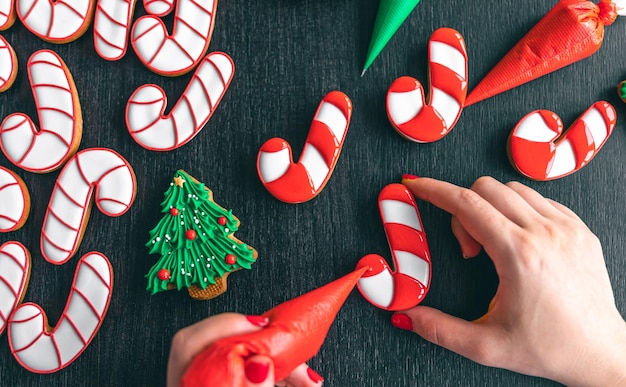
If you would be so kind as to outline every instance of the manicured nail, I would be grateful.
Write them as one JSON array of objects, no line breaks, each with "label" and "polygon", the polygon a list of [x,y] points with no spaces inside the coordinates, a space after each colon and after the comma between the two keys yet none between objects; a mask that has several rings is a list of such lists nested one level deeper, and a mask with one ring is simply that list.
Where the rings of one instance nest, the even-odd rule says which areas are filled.
[{"label": "manicured nail", "polygon": [[267,378],[269,371],[269,363],[262,363],[254,361],[248,361],[245,366],[245,371],[246,377],[250,382],[255,383],[260,383],[264,382]]},{"label": "manicured nail", "polygon": [[402,178],[403,181],[408,180],[414,180],[419,178],[420,177],[410,174],[404,174],[403,173]]},{"label": "manicured nail", "polygon": [[307,373],[309,378],[315,383],[320,383],[324,381],[324,380],[325,379],[312,369],[311,368],[307,368]]},{"label": "manicured nail", "polygon": [[269,324],[269,320],[268,317],[256,315],[248,315],[246,317],[249,322],[257,326],[261,327],[265,327]]},{"label": "manicured nail", "polygon": [[400,313],[394,313],[392,316],[391,321],[392,325],[400,329],[412,331],[413,329],[413,325],[411,319],[406,314]]}]

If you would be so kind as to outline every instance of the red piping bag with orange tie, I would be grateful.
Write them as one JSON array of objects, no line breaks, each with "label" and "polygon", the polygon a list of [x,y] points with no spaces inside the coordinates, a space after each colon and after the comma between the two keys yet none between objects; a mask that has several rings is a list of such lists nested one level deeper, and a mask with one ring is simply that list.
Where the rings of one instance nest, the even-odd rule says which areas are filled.
[{"label": "red piping bag with orange tie", "polygon": [[590,56],[600,48],[604,35],[604,27],[613,23],[621,10],[614,1],[602,0],[597,4],[584,0],[560,0],[500,61],[470,93],[465,101],[465,107],[533,80]]},{"label": "red piping bag with orange tie", "polygon": [[244,367],[246,359],[254,355],[263,355],[271,357],[273,361],[276,381],[284,379],[299,365],[307,361],[317,354],[337,313],[362,275],[369,267],[364,267],[317,289],[276,306],[262,315],[269,318],[268,326],[258,332],[225,338],[216,342],[195,357],[184,375],[181,383],[181,387],[200,386],[214,386],[218,383],[225,386],[245,386],[246,380]]}]

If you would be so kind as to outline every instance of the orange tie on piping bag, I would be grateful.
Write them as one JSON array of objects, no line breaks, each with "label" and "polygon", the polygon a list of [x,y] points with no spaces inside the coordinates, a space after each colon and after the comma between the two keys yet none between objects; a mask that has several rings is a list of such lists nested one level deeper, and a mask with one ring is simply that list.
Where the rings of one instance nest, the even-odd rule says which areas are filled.
[{"label": "orange tie on piping bag", "polygon": [[368,267],[355,271],[326,285],[276,306],[262,315],[269,318],[269,324],[261,330],[253,333],[224,338],[216,342],[195,357],[182,379],[181,387],[226,385],[231,386],[245,386],[246,380],[244,367],[246,359],[253,355],[266,355],[273,359],[276,380],[283,380],[299,365],[307,361],[317,354],[337,313],[356,284]]},{"label": "orange tie on piping bag", "polygon": [[618,15],[616,5],[610,0],[601,0],[597,5],[589,1],[581,0],[561,0],[515,45],[469,94],[465,102],[467,106],[491,97],[535,79],[592,55],[600,48],[604,35],[604,27],[613,23]]}]

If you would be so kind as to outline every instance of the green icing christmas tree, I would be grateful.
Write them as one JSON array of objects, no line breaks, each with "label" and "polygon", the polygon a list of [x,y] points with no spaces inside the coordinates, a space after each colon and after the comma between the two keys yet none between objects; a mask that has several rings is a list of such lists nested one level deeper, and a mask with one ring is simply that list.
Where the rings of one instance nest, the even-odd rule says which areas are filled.
[{"label": "green icing christmas tree", "polygon": [[250,269],[257,256],[256,250],[235,238],[233,234],[238,230],[239,220],[232,214],[232,210],[226,210],[213,201],[212,192],[201,183],[180,169],[173,178],[161,204],[163,217],[150,232],[150,240],[146,245],[150,250],[150,254],[160,254],[160,258],[146,276],[148,280],[147,290],[154,294],[161,291],[186,287],[193,298],[200,299],[210,299],[226,291],[226,278],[228,274],[241,268]]}]

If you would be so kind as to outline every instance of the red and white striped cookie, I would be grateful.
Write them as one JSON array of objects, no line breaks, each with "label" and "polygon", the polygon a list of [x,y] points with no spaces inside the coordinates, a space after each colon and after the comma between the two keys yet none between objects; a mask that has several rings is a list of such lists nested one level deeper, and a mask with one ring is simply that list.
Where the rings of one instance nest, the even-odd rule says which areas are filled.
[{"label": "red and white striped cookie", "polygon": [[393,82],[388,90],[386,104],[388,117],[395,130],[407,140],[422,143],[434,142],[444,137],[455,125],[461,115],[467,92],[468,80],[468,59],[464,40],[460,33],[453,29],[447,28],[441,28],[434,31],[429,40],[428,51],[430,87],[427,104],[422,84],[414,78],[407,76],[400,77]]},{"label": "red and white striped cookie", "polygon": [[45,41],[58,44],[74,41],[84,34],[89,26],[92,18],[95,0],[15,0],[17,5],[17,15],[20,20],[29,31]]},{"label": "red and white striped cookie", "polygon": [[200,1],[196,0],[178,0],[174,19],[173,34],[169,34],[163,21],[156,16],[148,15],[142,16],[134,23],[131,34],[131,43],[138,57],[152,72],[167,76],[177,76],[189,72],[200,62],[208,47],[214,27],[215,13],[217,6],[217,0]]},{"label": "red and white striped cookie", "polygon": [[136,4],[136,0],[98,0],[95,11],[94,20],[94,43],[95,49],[99,56],[105,60],[114,61],[121,59],[126,53],[128,45],[128,38],[131,24]]},{"label": "red and white striped cookie", "polygon": [[429,290],[431,277],[431,258],[426,237],[418,210],[413,196],[403,184],[390,184],[383,188],[379,195],[378,202],[380,212],[391,251],[396,272],[392,272],[384,257],[376,254],[365,255],[358,263],[356,268],[369,267],[357,284],[359,291],[373,305],[383,309],[392,311],[409,309],[420,303]]},{"label": "red and white striped cookie", "polygon": [[8,41],[4,37],[0,35],[0,92],[3,92],[9,89],[13,84],[16,78],[18,71],[18,67],[17,56],[14,50]]},{"label": "red and white striped cookie", "polygon": [[16,18],[14,5],[16,0],[0,0],[0,32],[9,28],[14,24]]},{"label": "red and white striped cookie", "polygon": [[233,77],[234,69],[234,64],[229,56],[220,52],[215,52],[207,55],[194,74],[182,96],[168,115],[163,114],[168,102],[164,91],[159,86],[151,84],[141,86],[133,94],[128,101],[126,109],[126,123],[130,134],[137,143],[147,149],[157,151],[167,151],[175,149],[185,144],[194,138],[203,128],[207,123],[227,90]]},{"label": "red and white striped cookie", "polygon": [[8,232],[16,230],[22,227],[28,218],[30,210],[30,196],[27,187],[24,182],[17,174],[6,168],[0,166],[0,232]]},{"label": "red and white striped cookie", "polygon": [[595,103],[580,116],[564,134],[562,120],[554,113],[547,110],[538,110],[530,113],[520,120],[509,137],[508,144],[508,152],[511,163],[518,172],[531,179],[543,181],[557,179],[573,173],[585,166],[597,153],[604,144],[614,129],[616,122],[616,111],[611,105],[603,100]]},{"label": "red and white striped cookie", "polygon": [[281,138],[273,138],[265,142],[259,150],[257,160],[257,170],[261,181],[267,190],[277,199],[287,203],[298,203],[310,200],[320,193],[330,178],[337,162],[349,127],[352,111],[352,102],[345,94],[339,91],[331,91],[321,101],[316,112],[301,156],[297,164],[293,162],[291,147],[288,142]]},{"label": "red and white striped cookie", "polygon": [[32,303],[25,303],[18,307],[10,318],[8,328],[9,345],[15,358],[23,367],[32,372],[44,374],[59,371],[75,361],[94,338],[106,314],[111,297],[113,278],[112,268],[107,258],[99,252],[91,252],[86,254],[79,260],[66,306],[60,319],[54,329],[49,326],[46,314],[39,305]]},{"label": "red and white striped cookie", "polygon": [[175,0],[143,0],[144,9],[145,9],[147,13],[154,16],[161,17],[165,16],[171,12],[174,8]]},{"label": "red and white striped cookie", "polygon": [[90,211],[92,194],[95,189],[95,204],[101,212],[108,216],[115,217],[120,216],[128,210],[134,201],[136,192],[136,183],[134,171],[128,162],[115,151],[104,148],[90,148],[78,152],[66,165],[61,172],[56,183],[44,218],[41,239],[41,250],[44,257],[48,262],[60,265],[66,262],[76,253],[85,230]]},{"label": "red and white striped cookie", "polygon": [[30,57],[27,66],[31,88],[33,92],[41,129],[37,129],[31,118],[22,113],[14,113],[5,118],[0,127],[0,145],[3,152],[12,163],[25,170],[37,173],[45,173],[58,169],[78,148],[82,135],[82,114],[77,92],[71,73],[61,58],[54,52],[50,50],[39,50]]},{"label": "red and white striped cookie", "polygon": [[29,280],[31,268],[31,257],[29,252],[21,243],[13,241],[9,241],[0,246],[0,335],[4,332],[10,317],[16,307],[22,302]]}]

